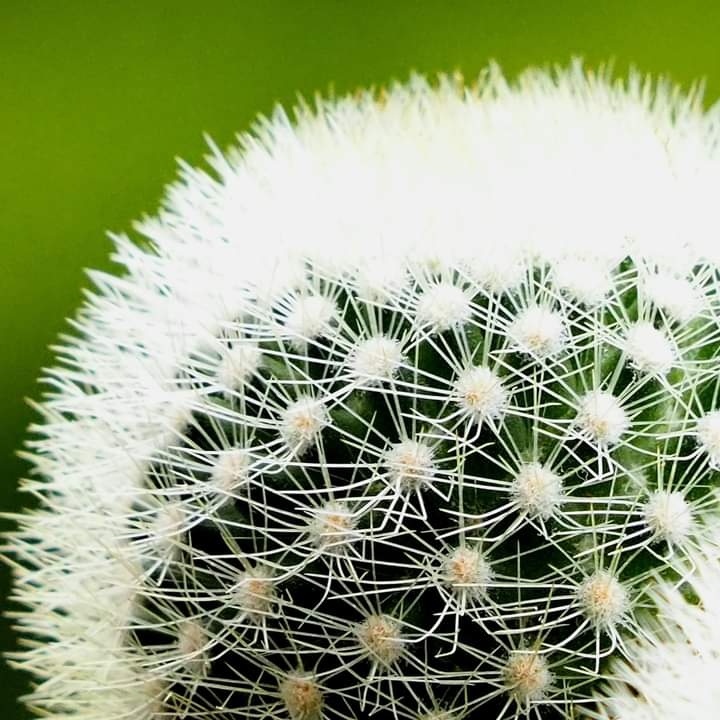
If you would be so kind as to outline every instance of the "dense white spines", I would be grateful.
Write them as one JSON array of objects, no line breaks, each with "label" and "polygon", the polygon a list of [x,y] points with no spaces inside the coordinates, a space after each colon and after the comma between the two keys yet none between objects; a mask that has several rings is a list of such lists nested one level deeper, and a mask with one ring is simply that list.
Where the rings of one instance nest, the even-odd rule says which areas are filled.
[{"label": "dense white spines", "polygon": [[604,262],[591,259],[576,258],[571,255],[560,259],[553,265],[552,276],[554,283],[571,298],[581,304],[590,307],[598,305],[604,301],[612,289],[612,276]]},{"label": "dense white spines", "polygon": [[720,699],[720,687],[717,682],[720,665],[720,569],[716,544],[710,543],[700,555],[694,554],[691,563],[677,566],[678,573],[687,580],[687,588],[700,602],[694,602],[670,581],[661,582],[651,593],[657,613],[655,620],[649,620],[643,636],[630,649],[629,658],[616,661],[611,667],[609,681],[598,696],[601,701],[600,710],[591,716],[604,720],[620,717],[624,720],[666,720],[670,718],[692,718],[696,720],[715,720]]},{"label": "dense white spines", "polygon": [[602,446],[616,445],[621,440],[623,435],[629,428],[630,423],[626,413],[618,399],[609,392],[596,390],[589,392],[581,399],[577,416],[577,421],[579,429],[594,442]]},{"label": "dense white spines", "polygon": [[219,493],[226,496],[238,491],[249,479],[252,460],[248,451],[242,448],[230,448],[220,453],[216,459],[212,469],[211,477]]},{"label": "dense white spines", "polygon": [[196,680],[200,680],[205,677],[209,668],[209,659],[207,653],[207,649],[210,641],[206,631],[199,622],[192,620],[185,620],[179,628],[177,650],[182,662],[182,669]]},{"label": "dense white spines", "polygon": [[547,659],[536,651],[526,650],[518,650],[513,652],[507,660],[503,668],[503,679],[508,692],[516,701],[522,710],[526,712],[532,704],[541,703],[546,697],[552,685],[553,677],[548,665]]},{"label": "dense white spines", "polygon": [[720,467],[720,411],[712,411],[698,420],[696,432],[699,445],[713,467]]},{"label": "dense white spines", "polygon": [[317,295],[301,295],[293,298],[288,312],[284,320],[284,327],[290,334],[290,338],[296,343],[303,343],[314,339],[331,331],[332,325],[336,319],[337,310],[334,303],[328,298]]},{"label": "dense white spines", "polygon": [[577,598],[582,611],[590,622],[595,626],[602,629],[612,629],[625,619],[630,609],[630,599],[627,590],[616,576],[605,570],[598,570],[584,580],[577,590]]},{"label": "dense white spines", "polygon": [[290,675],[283,679],[279,686],[280,696],[289,715],[291,720],[322,720],[323,694],[315,679],[310,675]]},{"label": "dense white spines", "polygon": [[276,602],[277,598],[275,582],[275,573],[272,568],[260,565],[241,573],[232,592],[232,605],[236,606],[251,619],[258,622],[271,613]]},{"label": "dense white spines", "polygon": [[378,104],[369,94],[302,113],[297,130],[279,112],[240,153],[212,157],[214,175],[185,168],[159,217],[142,225],[152,253],[118,237],[116,257],[128,272],[123,279],[94,274],[98,289],[77,321],[79,337],[64,344],[30,449],[39,474],[25,486],[43,499],[40,509],[23,517],[13,540],[21,625],[29,640],[15,658],[39,679],[30,701],[48,720],[170,717],[341,720],[392,713],[393,720],[544,717],[571,718],[588,703],[608,655],[622,655],[641,637],[657,573],[678,581],[669,559],[687,560],[706,541],[720,462],[718,220],[713,192],[720,183],[718,113],[704,119],[695,105],[633,80],[626,89],[572,68],[554,78],[535,72],[510,87],[492,67],[476,90],[460,89],[448,80],[392,88]]},{"label": "dense white spines", "polygon": [[443,331],[466,322],[471,317],[471,310],[469,301],[462,289],[448,282],[441,282],[430,287],[420,296],[417,307],[417,322],[435,331]]},{"label": "dense white spines", "polygon": [[672,345],[662,331],[657,329],[647,322],[638,322],[627,331],[624,344],[624,349],[635,367],[642,372],[646,372],[656,375],[665,375],[673,366],[675,355]]},{"label": "dense white spines", "polygon": [[460,373],[454,385],[454,390],[457,395],[457,403],[467,416],[473,420],[479,422],[490,419],[499,419],[506,407],[508,400],[508,393],[501,380],[494,371],[487,367],[478,366],[467,369]]},{"label": "dense white spines", "polygon": [[403,359],[402,350],[399,342],[395,339],[383,336],[375,336],[362,341],[355,350],[352,358],[351,365],[352,370],[355,375],[369,384],[375,384],[393,378],[401,365]]},{"label": "dense white spines", "polygon": [[649,273],[643,280],[645,294],[658,306],[663,309],[671,319],[680,323],[686,323],[694,319],[701,311],[703,307],[703,299],[696,287],[686,279],[672,274],[666,271]]},{"label": "dense white spines", "polygon": [[651,531],[655,539],[675,545],[682,545],[689,537],[693,528],[693,514],[691,506],[681,492],[673,491],[658,490],[653,493],[643,507],[644,520]]},{"label": "dense white spines", "polygon": [[356,282],[358,297],[365,302],[374,303],[391,303],[402,294],[408,283],[408,275],[405,261],[400,261],[396,258],[380,257],[362,259],[356,274]]},{"label": "dense white spines", "polygon": [[389,480],[403,489],[421,489],[424,484],[432,483],[436,469],[432,447],[421,441],[411,440],[406,440],[396,444],[386,452],[384,461]]},{"label": "dense white spines", "polygon": [[514,320],[507,332],[521,351],[543,358],[557,354],[563,347],[565,340],[565,326],[561,315],[545,307],[539,306],[531,306],[526,309]]},{"label": "dense white spines", "polygon": [[480,549],[476,547],[467,546],[455,548],[443,559],[443,580],[458,593],[465,594],[477,599],[485,596],[493,575],[491,567]]},{"label": "dense white spines", "polygon": [[227,390],[238,390],[248,381],[257,370],[261,361],[261,352],[257,344],[239,342],[234,344],[224,353],[218,369],[217,378],[220,385]]},{"label": "dense white spines", "polygon": [[309,525],[309,533],[313,543],[320,548],[331,546],[335,547],[340,546],[352,539],[353,531],[357,522],[347,502],[330,501],[313,512]]},{"label": "dense white spines", "polygon": [[355,628],[355,634],[362,649],[370,658],[381,666],[386,667],[396,662],[402,656],[404,644],[400,625],[397,620],[386,614],[370,616]]},{"label": "dense white spines", "polygon": [[161,507],[152,521],[150,531],[151,544],[158,558],[168,560],[176,558],[179,554],[181,545],[184,539],[188,518],[187,510],[181,502],[175,502]]},{"label": "dense white spines", "polygon": [[281,434],[286,443],[289,450],[294,454],[301,455],[314,444],[318,441],[321,431],[329,422],[325,408],[321,400],[308,396],[303,396],[289,405],[282,413]]},{"label": "dense white spines", "polygon": [[511,486],[511,494],[521,510],[531,516],[539,516],[546,519],[550,518],[560,506],[563,500],[563,491],[562,480],[554,471],[535,462],[523,465],[516,474]]},{"label": "dense white spines", "polygon": [[500,249],[495,248],[489,249],[480,257],[473,257],[467,263],[469,276],[488,292],[499,295],[509,292],[517,287],[521,283],[526,272],[526,265],[521,253],[514,249]]}]

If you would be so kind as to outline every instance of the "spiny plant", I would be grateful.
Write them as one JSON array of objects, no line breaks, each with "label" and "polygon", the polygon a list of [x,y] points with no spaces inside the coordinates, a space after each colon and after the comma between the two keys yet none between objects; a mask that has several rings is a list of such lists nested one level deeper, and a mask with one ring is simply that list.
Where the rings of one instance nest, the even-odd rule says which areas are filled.
[{"label": "spiny plant", "polygon": [[[46,373],[47,391],[29,448],[38,476],[24,484],[41,506],[21,516],[9,543],[16,572],[17,623],[27,643],[14,659],[38,679],[27,703],[47,718],[230,718],[302,720],[438,720],[579,718],[595,711],[621,662],[632,668],[635,643],[654,632],[659,583],[681,587],[695,554],[712,547],[720,458],[720,285],[713,189],[720,178],[718,113],[703,113],[698,96],[631,77],[625,84],[575,67],[555,74],[532,71],[510,86],[492,66],[473,89],[443,77],[435,87],[418,78],[377,98],[370,94],[301,109],[295,124],[279,111],[227,155],[213,149],[210,172],[185,167],[158,216],[139,225],[147,244],[115,237],[122,277],[92,273],[96,287],[58,351],[60,366]],[[641,713],[648,709],[640,685],[630,688]]]}]

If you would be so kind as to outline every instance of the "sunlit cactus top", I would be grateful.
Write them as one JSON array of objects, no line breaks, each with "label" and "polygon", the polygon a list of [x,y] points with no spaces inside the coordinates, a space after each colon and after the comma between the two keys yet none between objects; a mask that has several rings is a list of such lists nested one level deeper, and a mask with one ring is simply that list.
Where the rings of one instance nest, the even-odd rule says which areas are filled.
[{"label": "sunlit cactus top", "polygon": [[22,516],[10,542],[16,570],[17,621],[27,645],[14,658],[39,680],[27,702],[46,718],[119,719],[379,720],[576,719],[603,712],[602,694],[630,686],[622,719],[655,718],[644,686],[632,687],[633,648],[658,627],[656,601],[711,546],[720,460],[720,213],[720,116],[703,110],[699,98],[633,76],[621,84],[574,67],[554,74],[533,71],[511,85],[491,66],[473,86],[457,80],[421,81],[302,109],[292,122],[280,110],[227,154],[213,149],[207,172],[185,167],[156,217],[137,226],[142,239],[115,238],[120,277],[93,273],[95,286],[45,377],[47,392],[29,447],[37,475],[24,485],[40,499],[40,508]]}]

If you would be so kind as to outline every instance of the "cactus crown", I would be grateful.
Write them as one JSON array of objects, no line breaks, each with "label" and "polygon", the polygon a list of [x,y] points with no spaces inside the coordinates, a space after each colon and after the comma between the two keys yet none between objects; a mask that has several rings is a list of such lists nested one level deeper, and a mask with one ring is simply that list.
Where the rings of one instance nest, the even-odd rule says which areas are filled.
[{"label": "cactus crown", "polygon": [[[47,507],[26,519],[15,540],[26,569],[19,571],[18,597],[31,607],[23,622],[42,635],[41,611],[60,642],[54,649],[41,644],[18,657],[42,679],[32,701],[57,717],[227,718],[464,720],[479,717],[575,718],[590,705],[610,657],[623,657],[653,604],[648,589],[660,578],[678,579],[670,559],[690,555],[706,536],[705,518],[715,505],[720,446],[719,277],[715,264],[701,258],[678,268],[631,249],[591,258],[567,248],[560,254],[485,245],[483,252],[405,255],[397,262],[337,264],[309,252],[283,287],[222,277],[218,305],[211,286],[200,292],[186,278],[195,278],[191,222],[174,246],[177,275],[165,286],[162,251],[155,257],[119,240],[127,264],[158,295],[149,301],[141,288],[98,276],[105,291],[79,322],[89,337],[62,349],[67,366],[50,377],[60,389],[45,405],[46,422],[33,446],[39,470],[64,488],[41,486]],[[205,262],[216,273],[227,244],[224,235]],[[191,311],[198,298],[209,310],[191,334]],[[50,674],[60,668],[69,691],[58,698]],[[52,522],[62,527],[59,538],[47,535]],[[36,593],[38,582],[52,588],[47,597]],[[120,319],[122,333],[105,332]]]}]

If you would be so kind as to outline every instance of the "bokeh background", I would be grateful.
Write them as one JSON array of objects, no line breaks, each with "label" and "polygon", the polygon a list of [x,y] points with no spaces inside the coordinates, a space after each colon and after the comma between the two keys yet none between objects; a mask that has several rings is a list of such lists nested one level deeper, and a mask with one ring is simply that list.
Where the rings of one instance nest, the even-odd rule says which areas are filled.
[{"label": "bokeh background", "polygon": [[[611,59],[619,75],[633,65],[643,71],[664,75],[688,88],[694,79],[705,79],[708,105],[720,95],[720,2],[604,0],[600,4],[583,0],[439,0],[431,2],[404,0],[122,0],[0,0],[0,509],[12,512],[25,502],[15,488],[27,468],[16,454],[33,414],[25,399],[41,395],[36,378],[53,357],[49,348],[80,301],[87,267],[111,269],[106,231],[130,230],[132,220],[156,209],[164,185],[175,176],[177,156],[200,164],[206,151],[204,132],[224,147],[260,113],[269,113],[277,102],[292,106],[299,94],[338,93],[406,78],[411,70],[429,73],[460,70],[470,79],[493,57],[512,76],[529,64],[566,63],[572,55],[582,55],[590,67]],[[0,716],[5,720],[29,717],[14,699],[26,689],[25,680],[0,662]],[[8,574],[3,566],[0,581],[0,608],[7,607]],[[2,649],[12,648],[12,635],[5,620],[0,628]]]}]

